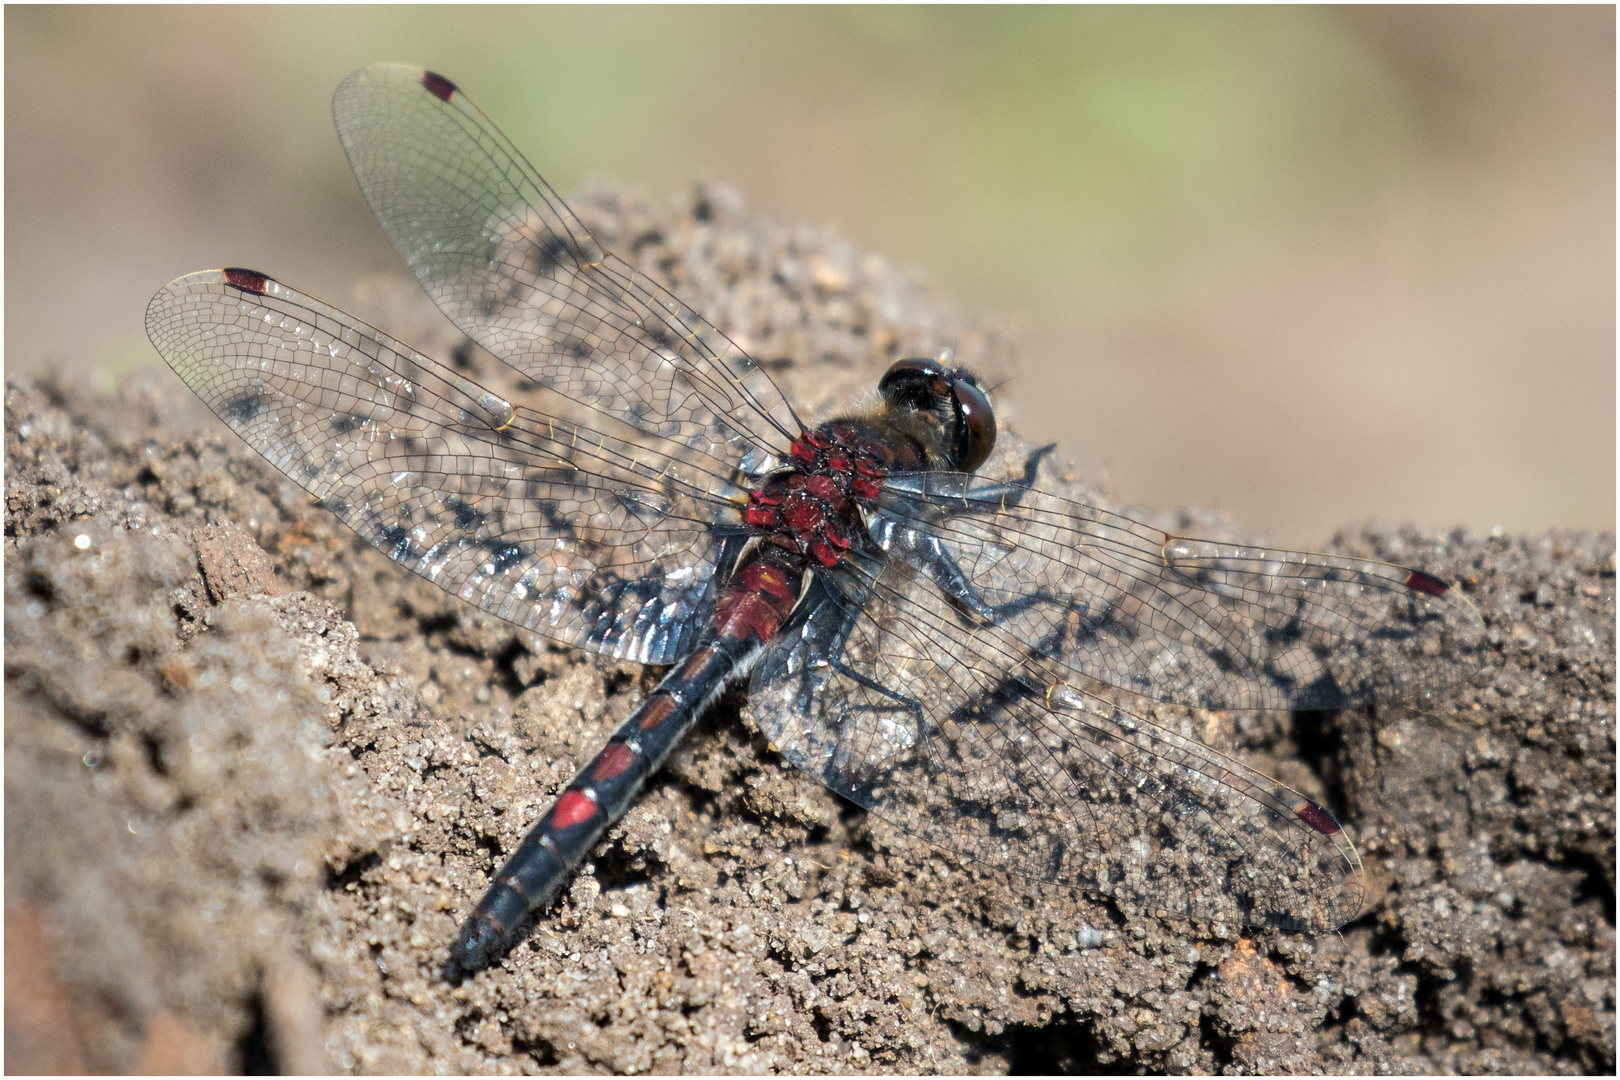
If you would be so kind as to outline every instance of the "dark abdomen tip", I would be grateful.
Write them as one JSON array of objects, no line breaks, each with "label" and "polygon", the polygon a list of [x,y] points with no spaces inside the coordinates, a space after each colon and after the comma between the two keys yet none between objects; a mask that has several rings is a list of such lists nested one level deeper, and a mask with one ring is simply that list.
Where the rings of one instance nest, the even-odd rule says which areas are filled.
[{"label": "dark abdomen tip", "polygon": [[504,946],[506,936],[482,915],[474,914],[460,929],[450,949],[450,960],[452,965],[464,974],[472,974],[488,966],[494,957]]},{"label": "dark abdomen tip", "polygon": [[430,71],[424,71],[422,77],[422,84],[431,92],[441,99],[447,102],[458,92],[458,88],[449,80],[442,76]]}]

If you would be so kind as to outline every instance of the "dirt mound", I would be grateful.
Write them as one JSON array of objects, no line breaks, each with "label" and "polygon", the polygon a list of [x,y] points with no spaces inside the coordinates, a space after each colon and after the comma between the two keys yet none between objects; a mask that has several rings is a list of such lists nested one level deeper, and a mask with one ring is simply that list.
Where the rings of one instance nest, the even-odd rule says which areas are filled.
[{"label": "dirt mound", "polygon": [[[1340,934],[1319,937],[1133,918],[1097,898],[987,873],[892,833],[778,760],[753,729],[742,697],[727,699],[660,773],[551,912],[500,966],[455,986],[441,978],[448,944],[500,857],[653,683],[651,673],[561,649],[466,607],[362,545],[208,416],[164,368],[101,396],[63,378],[9,386],[5,403],[7,1069],[364,1071],[881,1072],[1131,1071],[1608,1072],[1614,1063],[1614,537],[1556,532],[1533,538],[1370,528],[1335,537],[1333,547],[1413,564],[1460,583],[1486,617],[1489,643],[1440,709],[1230,717],[1234,751],[1332,807],[1354,830],[1377,900]],[[966,323],[902,275],[819,231],[762,225],[717,188],[666,214],[605,190],[579,207],[603,238],[729,330],[816,416],[866,390],[893,356],[951,346],[993,382],[1012,366],[1005,337]],[[446,356],[462,345],[408,285],[374,281],[349,306],[427,351]],[[1159,525],[1225,537],[1236,531],[1218,518],[1161,515]],[[1029,446],[1009,436],[985,471],[1009,474]],[[1043,477],[1058,493],[1098,501],[1097,492]]]}]

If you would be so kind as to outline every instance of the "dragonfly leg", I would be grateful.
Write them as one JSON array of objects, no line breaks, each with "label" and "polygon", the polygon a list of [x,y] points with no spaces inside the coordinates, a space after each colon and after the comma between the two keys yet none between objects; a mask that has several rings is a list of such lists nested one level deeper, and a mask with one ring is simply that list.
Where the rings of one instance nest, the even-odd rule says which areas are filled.
[{"label": "dragonfly leg", "polygon": [[[910,713],[920,732],[925,716],[925,712],[921,703],[918,699],[904,695],[893,689],[884,685],[837,660],[831,665],[835,671],[854,682],[875,693],[892,700],[901,708]],[[868,706],[867,711],[879,711],[876,706]]]},{"label": "dragonfly leg", "polygon": [[[843,677],[877,695],[890,700],[896,704],[887,707],[874,704],[851,707],[853,711],[877,713],[899,709],[909,714],[915,741],[920,747],[928,737],[926,712],[920,700],[903,694],[863,674],[835,658],[830,664],[831,668]],[[821,780],[835,790],[870,810],[871,803],[864,797],[860,780],[849,773],[844,767],[829,763]]]},{"label": "dragonfly leg", "polygon": [[931,578],[963,613],[982,623],[994,623],[1017,615],[1035,606],[1048,603],[1073,605],[1073,600],[1062,600],[1043,591],[1038,591],[1000,605],[990,604],[973,584],[940,537],[928,536],[917,548],[918,561]]},{"label": "dragonfly leg", "polygon": [[966,501],[971,505],[979,505],[985,508],[1018,505],[1034,485],[1037,478],[1039,463],[1057,448],[1057,443],[1051,443],[1034,450],[1027,456],[1022,477],[1016,480],[973,488]]}]

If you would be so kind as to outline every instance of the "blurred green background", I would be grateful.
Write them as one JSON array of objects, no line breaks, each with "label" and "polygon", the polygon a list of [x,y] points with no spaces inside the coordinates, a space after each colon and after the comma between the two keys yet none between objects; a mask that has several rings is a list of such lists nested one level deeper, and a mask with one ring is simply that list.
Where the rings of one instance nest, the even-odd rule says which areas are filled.
[{"label": "blurred green background", "polygon": [[224,264],[253,266],[342,304],[360,273],[401,267],[359,198],[330,124],[329,95],[344,73],[379,58],[421,63],[458,81],[565,194],[593,174],[628,182],[659,201],[701,179],[733,183],[757,213],[833,227],[1018,332],[1021,373],[998,394],[998,408],[1029,438],[1059,441],[1062,453],[1126,503],[1217,506],[1282,543],[1320,545],[1335,527],[1369,518],[1528,531],[1555,524],[1613,527],[1615,511],[1615,15],[1613,7],[771,8],[640,7],[6,8],[6,363],[13,373],[89,361],[104,371],[155,359],[140,329],[146,299],[173,275]]}]

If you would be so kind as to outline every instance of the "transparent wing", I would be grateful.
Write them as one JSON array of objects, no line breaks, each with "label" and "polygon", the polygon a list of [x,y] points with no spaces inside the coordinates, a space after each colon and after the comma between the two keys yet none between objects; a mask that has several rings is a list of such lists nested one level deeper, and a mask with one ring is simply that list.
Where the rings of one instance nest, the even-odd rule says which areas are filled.
[{"label": "transparent wing", "polygon": [[1010,484],[957,474],[889,476],[869,530],[883,553],[855,554],[815,583],[799,617],[756,668],[750,699],[758,724],[783,755],[871,811],[926,840],[1035,879],[1071,882],[1154,910],[1321,931],[1354,918],[1365,900],[1359,858],[1332,815],[1313,801],[1203,744],[1193,709],[1307,709],[1419,697],[1455,679],[1457,650],[1469,648],[1481,624],[1472,606],[1443,581],[1405,567],[1323,554],[1253,549],[1173,536],[1114,513]]},{"label": "transparent wing", "polygon": [[1475,608],[1456,589],[1426,573],[1381,562],[1327,554],[1236,546],[1172,535],[1116,513],[1012,484],[954,474],[932,473],[890,477],[878,519],[891,555],[937,576],[942,563],[956,570],[964,625],[988,620],[1061,668],[1067,681],[1090,679],[1154,700],[1210,709],[1321,709],[1423,698],[1451,684],[1460,674],[1454,656],[1475,644],[1482,624]]},{"label": "transparent wing", "polygon": [[1314,802],[1201,744],[1187,712],[1089,692],[1063,681],[1068,672],[999,625],[966,628],[945,593],[904,563],[853,558],[831,585],[823,583],[795,626],[771,646],[754,674],[750,700],[758,726],[787,759],[884,819],[925,840],[1028,878],[1083,886],[1155,913],[1323,931],[1353,919],[1365,901],[1359,858],[1333,817]]},{"label": "transparent wing", "polygon": [[494,615],[571,644],[649,663],[669,663],[688,652],[712,613],[716,561],[726,556],[728,535],[741,536],[739,474],[704,454],[681,455],[669,442],[589,412],[587,428],[560,398],[555,410],[517,406],[348,315],[255,272],[231,269],[195,273],[175,280],[153,297],[145,316],[149,339],[192,390],[247,443],[390,558]]},{"label": "transparent wing", "polygon": [[362,192],[377,218],[430,297],[455,324],[487,350],[538,384],[639,430],[734,463],[756,449],[785,448],[803,427],[768,375],[718,330],[653,281],[602,249],[559,197],[489,119],[446,79],[418,68],[383,63],[352,73],[337,88],[333,105],[336,127]]}]

